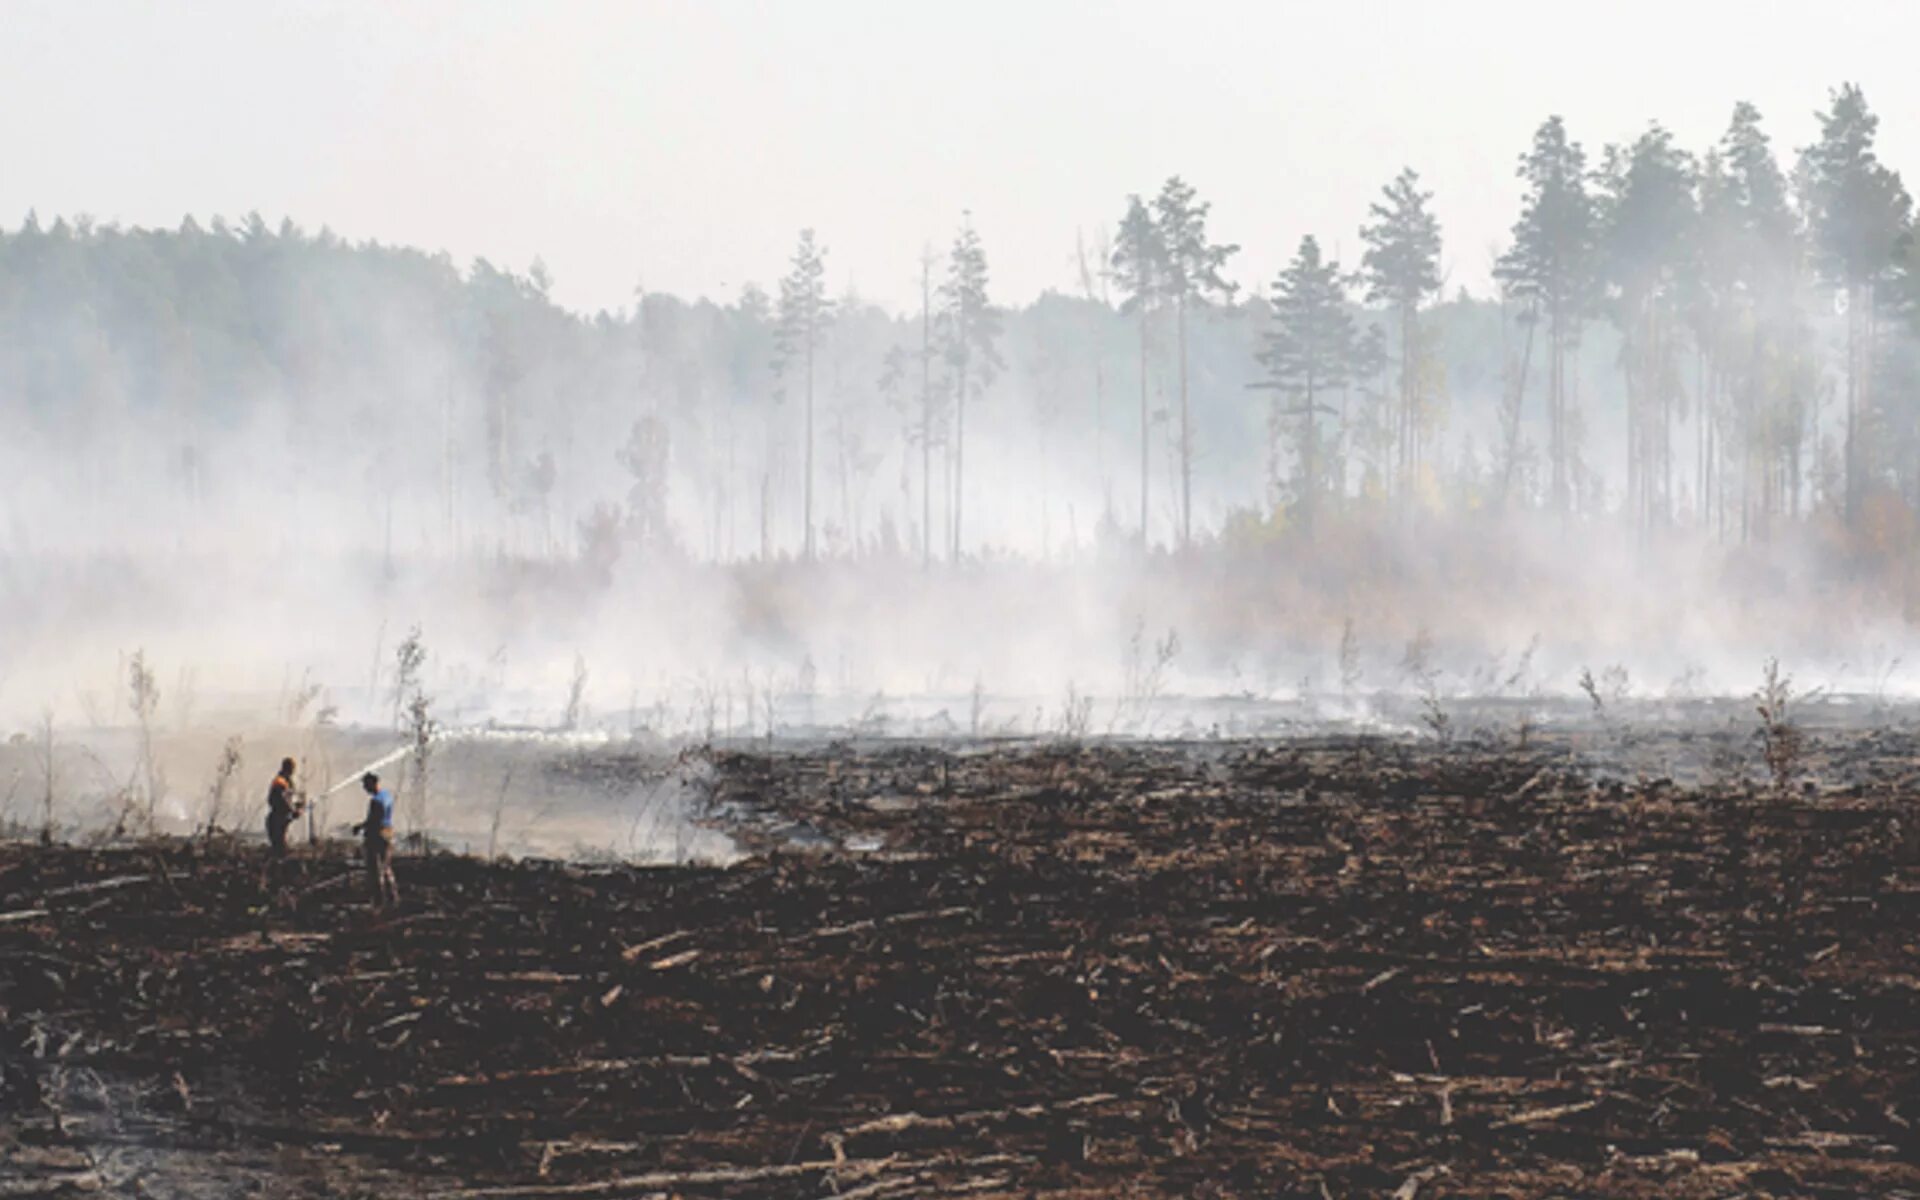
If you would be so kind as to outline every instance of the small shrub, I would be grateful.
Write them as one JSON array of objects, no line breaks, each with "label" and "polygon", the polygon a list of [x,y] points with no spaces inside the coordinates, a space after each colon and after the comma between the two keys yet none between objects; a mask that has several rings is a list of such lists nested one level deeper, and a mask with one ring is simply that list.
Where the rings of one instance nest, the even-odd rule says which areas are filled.
[{"label": "small shrub", "polygon": [[1763,758],[1775,790],[1785,794],[1799,772],[1804,749],[1803,735],[1791,719],[1790,707],[1793,697],[1791,678],[1781,673],[1777,659],[1769,658],[1764,666],[1762,683],[1753,696],[1760,725],[1755,735],[1761,744]]}]

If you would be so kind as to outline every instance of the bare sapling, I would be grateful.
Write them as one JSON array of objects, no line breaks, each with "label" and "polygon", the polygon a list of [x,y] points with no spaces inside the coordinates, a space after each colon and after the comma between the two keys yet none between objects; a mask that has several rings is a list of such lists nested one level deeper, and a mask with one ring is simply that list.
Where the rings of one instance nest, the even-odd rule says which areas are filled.
[{"label": "bare sapling", "polygon": [[[76,688],[75,695],[90,729],[99,730],[110,724],[110,715],[107,711],[111,706],[110,702],[103,702],[99,693],[92,689]],[[115,676],[116,682],[124,668],[124,658],[116,668]],[[108,692],[109,697],[117,690],[117,681],[115,687]]]},{"label": "bare sapling", "polygon": [[1070,680],[1067,687],[1060,720],[1060,729],[1063,740],[1077,745],[1086,738],[1090,729],[1093,707],[1093,697],[1080,692],[1076,683]]},{"label": "bare sapling", "polygon": [[1782,674],[1776,659],[1769,658],[1764,666],[1762,683],[1753,696],[1759,721],[1756,737],[1761,745],[1763,758],[1776,793],[1785,796],[1799,772],[1804,749],[1804,735],[1791,719],[1790,707],[1793,699],[1792,678]]},{"label": "bare sapling", "polygon": [[174,709],[176,716],[177,727],[182,733],[191,730],[193,713],[197,699],[197,674],[191,667],[182,666],[177,673],[174,694]]},{"label": "bare sapling", "polygon": [[309,709],[319,701],[323,692],[322,686],[311,679],[310,673],[303,673],[300,683],[286,694],[283,706],[283,715],[286,726],[297,728],[305,723]]},{"label": "bare sapling", "polygon": [[1539,646],[1539,636],[1536,632],[1531,638],[1516,661],[1514,669],[1509,673],[1504,681],[1504,688],[1507,694],[1521,696],[1531,694],[1533,661]]},{"label": "bare sapling", "polygon": [[1632,741],[1631,730],[1621,714],[1631,686],[1629,674],[1624,666],[1616,664],[1604,668],[1597,680],[1590,668],[1583,667],[1577,685],[1589,700],[1594,718],[1604,731],[1624,747]]},{"label": "bare sapling", "polygon": [[366,701],[370,714],[378,702],[380,680],[385,650],[386,621],[383,617],[377,630],[372,656]]},{"label": "bare sapling", "polygon": [[1404,650],[1401,666],[1403,671],[1417,686],[1421,709],[1421,722],[1443,745],[1452,741],[1453,723],[1443,704],[1439,684],[1441,672],[1434,661],[1434,652],[1430,633],[1423,627],[1417,631]]},{"label": "bare sapling", "polygon": [[42,711],[40,746],[43,781],[40,839],[42,846],[51,845],[54,835],[54,817],[56,778],[56,747],[53,712],[49,706]]},{"label": "bare sapling", "polygon": [[1887,711],[1887,699],[1889,687],[1892,677],[1901,665],[1902,659],[1898,656],[1894,656],[1875,670],[1873,689],[1873,706],[1876,713],[1884,715]]},{"label": "bare sapling", "polygon": [[1589,699],[1594,717],[1604,725],[1608,719],[1605,699],[1590,669],[1583,666],[1578,682],[1579,688]]},{"label": "bare sapling", "polygon": [[698,678],[695,689],[695,719],[702,723],[702,744],[711,747],[717,735],[717,729],[720,718],[720,685],[702,673]]},{"label": "bare sapling", "polygon": [[814,722],[814,707],[818,694],[818,670],[810,654],[804,656],[796,678],[795,694],[802,704],[804,724],[811,726]]},{"label": "bare sapling", "polygon": [[488,860],[497,860],[500,835],[503,826],[507,800],[513,776],[513,769],[511,764],[504,774],[494,804],[489,824],[487,856]]},{"label": "bare sapling", "polygon": [[742,668],[745,711],[745,736],[751,740],[758,728],[756,715],[757,693],[749,668]]},{"label": "bare sapling", "polygon": [[1146,641],[1145,621],[1138,621],[1129,639],[1124,665],[1122,694],[1116,705],[1109,732],[1114,732],[1124,722],[1130,722],[1140,734],[1150,733],[1153,723],[1153,711],[1164,690],[1168,670],[1180,651],[1180,641],[1176,629],[1170,627],[1164,637],[1150,644]]},{"label": "bare sapling", "polygon": [[583,715],[584,692],[589,678],[589,672],[583,655],[576,653],[566,706],[563,713],[561,727],[563,732],[574,732],[579,729]]},{"label": "bare sapling", "polygon": [[434,738],[438,731],[438,723],[432,715],[432,699],[423,691],[416,689],[406,708],[407,732],[410,742],[408,802],[413,835],[418,845],[424,849],[427,844],[428,834],[430,770]]},{"label": "bare sapling", "polygon": [[970,692],[970,708],[969,737],[975,739],[980,736],[984,709],[985,696],[983,678],[977,673]]},{"label": "bare sapling", "polygon": [[1450,744],[1453,736],[1453,723],[1441,699],[1437,684],[1437,678],[1429,678],[1421,693],[1421,721],[1441,744]]},{"label": "bare sapling", "polygon": [[242,739],[236,735],[228,738],[223,746],[208,793],[206,815],[202,830],[202,837],[210,840],[218,831],[224,812],[225,804],[234,779],[242,764]]},{"label": "bare sapling", "polygon": [[304,766],[301,773],[304,812],[309,844],[317,843],[326,824],[327,799],[332,792],[333,776],[331,757],[327,752],[327,739],[336,722],[339,709],[327,699],[324,689],[315,683],[312,698],[302,703],[298,712],[305,712],[309,705],[313,706],[302,735],[300,757]]},{"label": "bare sapling", "polygon": [[873,736],[884,736],[891,725],[891,718],[887,709],[888,702],[885,692],[881,690],[874,693],[861,714],[854,723],[853,730],[858,734]]},{"label": "bare sapling", "polygon": [[1669,683],[1667,695],[1670,700],[1683,701],[1695,699],[1702,694],[1705,677],[1704,669],[1698,664],[1690,663],[1683,666],[1682,671]]},{"label": "bare sapling", "polygon": [[1438,673],[1433,661],[1435,655],[1431,633],[1423,626],[1417,630],[1404,649],[1400,666],[1404,675],[1417,682],[1423,682]]},{"label": "bare sapling", "polygon": [[773,744],[776,734],[777,698],[775,675],[770,668],[764,675],[762,694],[762,708],[765,719],[765,739],[769,745]]},{"label": "bare sapling", "polygon": [[[4,798],[0,798],[0,838],[11,837],[16,824],[13,818],[13,804],[27,774],[24,768],[15,766],[8,781]],[[17,735],[10,741],[18,745],[21,740]]]},{"label": "bare sapling", "polygon": [[1604,669],[1600,678],[1601,685],[1616,708],[1622,705],[1631,691],[1631,683],[1629,673],[1623,664],[1613,664]]},{"label": "bare sapling", "polygon": [[414,625],[396,651],[396,670],[392,692],[393,727],[397,730],[404,730],[403,718],[405,708],[419,692],[421,672],[427,657],[420,626]]},{"label": "bare sapling", "polygon": [[1362,680],[1361,649],[1354,621],[1350,616],[1344,620],[1338,650],[1338,666],[1343,697],[1350,698],[1358,689]]},{"label": "bare sapling", "polygon": [[1513,731],[1514,737],[1514,748],[1518,751],[1524,753],[1530,748],[1536,726],[1531,714],[1523,711],[1516,720]]},{"label": "bare sapling", "polygon": [[164,780],[157,764],[153,743],[153,725],[158,713],[161,695],[155,674],[148,664],[142,649],[134,653],[128,664],[129,703],[137,722],[139,741],[139,757],[138,772],[143,782],[146,826],[149,834],[157,828],[158,802],[164,789]]}]

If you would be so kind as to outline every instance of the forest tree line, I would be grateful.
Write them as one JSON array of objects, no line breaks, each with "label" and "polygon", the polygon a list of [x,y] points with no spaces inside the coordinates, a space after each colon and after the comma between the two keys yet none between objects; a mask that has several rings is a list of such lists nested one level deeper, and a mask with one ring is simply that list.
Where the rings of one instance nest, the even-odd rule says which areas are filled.
[{"label": "forest tree line", "polygon": [[[164,502],[183,514],[233,498],[344,495],[357,542],[612,559],[628,548],[718,559],[891,554],[926,562],[1132,543],[1169,547],[1252,538],[1305,538],[1340,522],[1544,511],[1746,541],[1812,520],[1883,542],[1920,512],[1920,268],[1909,193],[1875,150],[1878,120],[1858,87],[1831,92],[1812,145],[1783,152],[1745,102],[1713,145],[1688,149],[1659,124],[1590,155],[1558,116],[1543,121],[1517,162],[1523,197],[1487,297],[1446,288],[1446,230],[1414,164],[1391,178],[1357,222],[1358,260],[1338,263],[1326,251],[1355,230],[1307,232],[1275,279],[1256,287],[1233,277],[1240,248],[1215,238],[1209,201],[1180,176],[1125,198],[1074,247],[1072,285],[1015,307],[995,296],[989,249],[964,214],[949,237],[902,260],[920,303],[895,313],[832,285],[831,231],[805,228],[772,286],[694,302],[641,290],[623,311],[575,314],[554,303],[544,266],[517,271],[245,218],[157,230],[33,216],[0,236],[0,427],[16,478],[48,463],[83,464],[85,493],[111,516]],[[16,493],[13,533],[56,519]]]}]

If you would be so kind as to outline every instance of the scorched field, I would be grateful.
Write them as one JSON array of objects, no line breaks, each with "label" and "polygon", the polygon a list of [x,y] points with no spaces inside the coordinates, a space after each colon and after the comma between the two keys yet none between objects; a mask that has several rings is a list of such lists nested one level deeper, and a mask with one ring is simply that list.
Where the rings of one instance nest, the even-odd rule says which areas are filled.
[{"label": "scorched field", "polygon": [[[1848,731],[1806,748],[1803,785],[1658,777],[1621,748],[1611,770],[1553,737],[1502,747],[1342,737],[1277,744],[849,746],[708,754],[709,810],[750,852],[728,867],[484,861],[446,854],[400,856],[401,910],[370,914],[347,845],[308,850],[270,874],[258,846],[192,843],[0,849],[0,1194],[423,1195],[461,1197],[1304,1196],[1464,1197],[1920,1195],[1920,879],[1912,738]],[[640,755],[597,749],[567,768],[616,776],[670,769]]]}]

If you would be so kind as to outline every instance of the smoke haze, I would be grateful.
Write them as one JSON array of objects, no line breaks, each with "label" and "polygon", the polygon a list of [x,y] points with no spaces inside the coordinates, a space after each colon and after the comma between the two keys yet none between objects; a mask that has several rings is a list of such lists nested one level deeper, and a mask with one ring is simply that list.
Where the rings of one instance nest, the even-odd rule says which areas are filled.
[{"label": "smoke haze", "polygon": [[[1147,44],[1140,11],[1097,24],[1043,10],[1031,35],[1076,52],[1028,64],[1040,42],[1005,45],[1005,88],[955,116],[900,80],[961,70],[926,48],[956,21],[828,6],[814,28],[788,10],[626,8],[561,21],[485,6],[295,10],[284,32],[239,9],[223,42],[162,54],[206,25],[128,9],[20,5],[5,78],[11,108],[51,114],[13,138],[0,203],[27,214],[0,237],[0,728],[128,725],[131,658],[152,666],[175,725],[393,724],[412,686],[447,727],[507,726],[682,736],[790,731],[1210,733],[1224,718],[1168,700],[1320,705],[1331,718],[1378,694],[1575,696],[1584,670],[1638,697],[1746,693],[1776,655],[1807,685],[1884,695],[1909,691],[1920,428],[1911,206],[1896,170],[1920,151],[1906,71],[1849,86],[1894,39],[1848,39],[1866,59],[1839,73],[1818,30],[1794,44],[1794,71],[1670,74],[1624,114],[1578,71],[1551,79],[1517,47],[1501,88],[1429,104],[1336,78],[1221,85],[1152,116],[1094,105]],[[145,87],[128,129],[183,152],[122,159],[89,139],[134,79]],[[1175,77],[1245,53],[1230,10],[1212,11],[1171,63]],[[1346,59],[1401,63],[1441,17],[1409,6]],[[208,143],[221,87],[285,100],[237,112],[228,152]],[[818,83],[809,49],[864,15],[868,40],[835,42],[846,77]],[[545,50],[578,68],[552,95],[523,85]],[[395,650],[416,629],[428,655],[417,680],[396,679]],[[1493,5],[1462,14],[1442,46],[1514,16]],[[1002,38],[1016,23],[989,7],[955,46]],[[1361,31],[1324,13],[1300,27],[1345,46]],[[58,79],[91,34],[115,53]],[[965,186],[899,145],[937,143]],[[1096,108],[1139,139],[1079,126]],[[1284,101],[1295,142],[1262,136]],[[442,73],[399,85],[426,56]]]}]

